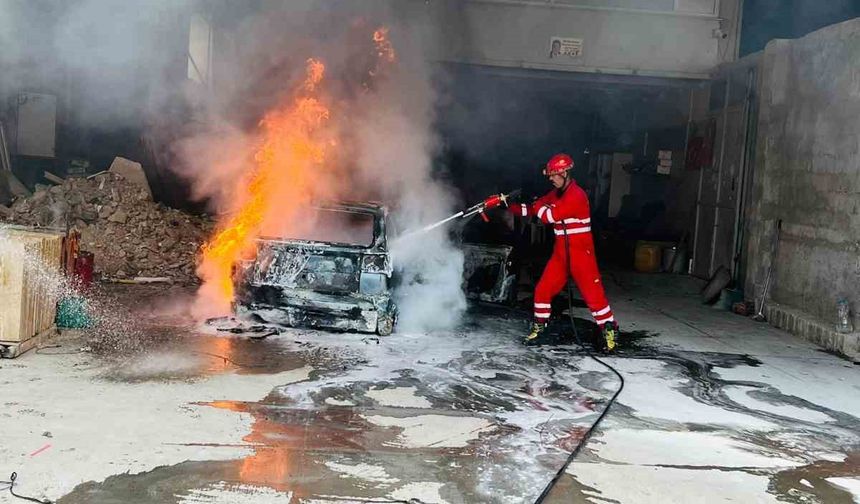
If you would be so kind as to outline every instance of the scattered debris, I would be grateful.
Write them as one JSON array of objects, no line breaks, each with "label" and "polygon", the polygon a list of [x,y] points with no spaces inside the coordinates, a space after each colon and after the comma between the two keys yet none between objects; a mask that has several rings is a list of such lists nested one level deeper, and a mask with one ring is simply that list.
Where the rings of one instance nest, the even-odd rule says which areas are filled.
[{"label": "scattered debris", "polygon": [[10,191],[14,196],[21,197],[28,197],[32,195],[32,194],[22,182],[10,171],[5,173],[9,186]]},{"label": "scattered debris", "polygon": [[115,282],[117,283],[132,284],[147,284],[162,283],[166,283],[173,284],[173,279],[169,277],[136,277],[132,279],[116,279]]},{"label": "scattered debris", "polygon": [[65,181],[66,180],[48,171],[44,171],[43,174],[44,178],[49,181],[56,184],[60,185],[64,183]]},{"label": "scattered debris", "polygon": [[81,249],[95,253],[95,271],[105,277],[120,279],[132,279],[138,283],[167,280],[183,284],[196,283],[196,261],[199,249],[211,232],[212,224],[208,218],[195,216],[154,203],[147,190],[114,173],[103,173],[87,179],[71,178],[54,187],[39,187],[32,196],[18,199],[11,206],[11,216],[0,211],[0,217],[12,223],[44,227],[75,228],[81,232]]},{"label": "scattered debris", "polygon": [[9,153],[4,124],[0,121],[0,169],[10,172],[12,171],[11,163],[11,159]]},{"label": "scattered debris", "polygon": [[119,175],[129,182],[145,189],[151,198],[152,196],[151,188],[141,164],[122,157],[116,157],[113,161],[108,171]]},{"label": "scattered debris", "polygon": [[741,302],[737,302],[732,305],[732,311],[736,314],[746,316],[750,316],[754,315],[755,311],[754,303],[747,301],[743,301]]},{"label": "scattered debris", "polygon": [[110,172],[107,170],[103,170],[101,171],[90,175],[85,178],[89,179],[93,179],[96,178],[101,175],[108,173]]},{"label": "scattered debris", "polygon": [[218,317],[206,320],[206,324],[213,327],[219,332],[226,332],[238,335],[246,335],[253,339],[260,339],[283,333],[283,328],[260,324],[249,325],[233,317]]},{"label": "scattered debris", "polygon": [[13,199],[6,176],[6,172],[0,171],[0,205],[6,205],[10,203]]}]

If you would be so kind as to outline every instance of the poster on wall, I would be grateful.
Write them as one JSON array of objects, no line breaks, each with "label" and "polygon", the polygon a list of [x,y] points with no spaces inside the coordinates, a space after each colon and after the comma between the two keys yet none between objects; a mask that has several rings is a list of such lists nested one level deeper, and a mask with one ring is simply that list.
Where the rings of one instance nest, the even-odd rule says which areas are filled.
[{"label": "poster on wall", "polygon": [[583,47],[583,39],[579,38],[555,37],[551,37],[550,41],[549,54],[549,58],[561,58],[565,57],[574,58],[582,55]]}]

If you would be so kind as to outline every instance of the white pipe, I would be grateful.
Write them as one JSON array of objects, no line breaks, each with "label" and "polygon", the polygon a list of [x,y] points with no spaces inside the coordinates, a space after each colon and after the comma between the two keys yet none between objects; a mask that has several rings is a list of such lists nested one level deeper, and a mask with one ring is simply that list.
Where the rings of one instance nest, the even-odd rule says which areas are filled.
[{"label": "white pipe", "polygon": [[725,159],[727,127],[728,125],[728,117],[729,101],[731,86],[731,81],[730,74],[726,72],[726,87],[724,95],[723,112],[723,123],[719,165],[717,177],[717,181],[716,196],[714,208],[715,215],[711,243],[711,258],[709,268],[709,276],[714,273],[714,263],[716,256],[716,244],[720,218],[721,201],[723,168]]},{"label": "white pipe", "polygon": [[721,21],[723,19],[719,17],[718,3],[714,13],[703,13],[668,10],[655,10],[587,5],[580,5],[564,3],[557,3],[553,0],[467,0],[467,3],[478,3],[537,8],[580,10],[626,13],[628,14],[668,16],[698,18]]}]

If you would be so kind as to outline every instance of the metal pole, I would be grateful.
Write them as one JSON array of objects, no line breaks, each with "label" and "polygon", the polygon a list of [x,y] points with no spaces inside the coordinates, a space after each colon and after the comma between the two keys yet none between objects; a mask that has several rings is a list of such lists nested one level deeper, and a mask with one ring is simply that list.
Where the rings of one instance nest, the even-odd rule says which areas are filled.
[{"label": "metal pole", "polygon": [[[696,205],[693,242],[692,247],[690,251],[690,255],[692,263],[692,267],[688,273],[688,274],[692,274],[692,270],[696,267],[698,258],[697,255],[697,248],[699,237],[699,226],[701,210],[701,195],[703,183],[704,167],[699,167],[699,176],[698,187],[696,197]],[[690,124],[692,121],[692,112],[694,96],[693,90],[691,87],[690,104]],[[690,129],[690,125],[688,123],[688,130]]]},{"label": "metal pole", "polygon": [[747,90],[744,107],[745,133],[741,149],[742,153],[739,177],[738,192],[736,199],[735,212],[735,227],[733,237],[732,251],[733,255],[732,260],[732,277],[736,282],[739,268],[740,250],[740,239],[743,217],[744,201],[746,194],[746,182],[748,174],[751,155],[748,151],[752,126],[752,88],[754,80],[755,69],[748,69]]},{"label": "metal pole", "polygon": [[712,275],[714,271],[714,263],[716,255],[716,243],[718,230],[720,222],[720,205],[721,201],[723,168],[726,148],[726,140],[728,117],[729,100],[731,85],[730,73],[726,73],[726,87],[724,95],[723,122],[719,167],[717,177],[717,187],[715,204],[714,209],[715,214],[711,240],[711,256],[708,275]]}]

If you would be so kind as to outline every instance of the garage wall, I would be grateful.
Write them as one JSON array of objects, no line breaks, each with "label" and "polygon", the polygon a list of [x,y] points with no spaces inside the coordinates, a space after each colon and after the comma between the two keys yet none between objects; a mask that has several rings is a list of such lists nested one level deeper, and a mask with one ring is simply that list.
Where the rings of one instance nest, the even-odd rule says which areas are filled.
[{"label": "garage wall", "polygon": [[697,184],[696,189],[697,199],[692,246],[693,256],[692,273],[701,278],[709,278],[720,268],[728,268],[735,280],[743,278],[742,244],[745,239],[743,232],[743,218],[748,200],[750,167],[755,150],[756,100],[755,94],[757,69],[760,58],[756,54],[720,67],[715,73],[713,79],[696,97],[703,108],[694,113],[691,135],[708,144],[703,156],[707,158],[696,162],[701,167],[696,172]]},{"label": "garage wall", "polygon": [[851,301],[856,326],[860,295],[860,145],[860,19],[855,19],[817,31],[801,39],[772,41],[765,49],[760,71],[761,93],[756,163],[749,219],[747,293],[758,292],[770,261],[770,244],[776,219],[783,219],[782,236],[777,257],[772,299],[834,323],[837,299],[844,297]]},{"label": "garage wall", "polygon": [[762,51],[770,40],[783,38],[788,39],[797,38],[824,27],[860,16],[860,2],[853,0],[743,0],[742,37],[740,48],[740,56]]},{"label": "garage wall", "polygon": [[[625,0],[607,1],[571,0],[561,1],[459,0],[445,2],[436,1],[426,4],[422,0],[420,8],[429,9],[433,25],[441,30],[441,47],[436,57],[441,60],[499,66],[589,72],[704,78],[720,62],[734,60],[736,53],[736,14],[739,0]],[[582,39],[582,55],[577,57],[563,56],[550,57],[551,37]],[[728,35],[724,40],[714,35],[714,29],[721,29]]]}]

